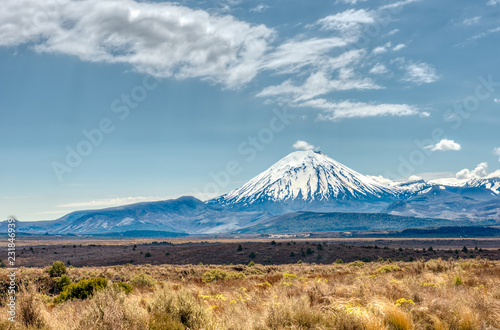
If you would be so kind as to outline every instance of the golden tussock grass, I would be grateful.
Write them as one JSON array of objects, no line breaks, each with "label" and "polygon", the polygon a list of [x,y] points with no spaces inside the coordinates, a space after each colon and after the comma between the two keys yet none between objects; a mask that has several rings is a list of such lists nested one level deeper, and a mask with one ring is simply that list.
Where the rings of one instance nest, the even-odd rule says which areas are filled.
[{"label": "golden tussock grass", "polygon": [[[278,266],[214,266],[206,265],[192,266],[152,265],[68,268],[67,274],[73,283],[95,277],[105,277],[108,281],[108,287],[98,291],[89,299],[79,300],[75,299],[56,304],[53,299],[58,293],[55,278],[48,277],[47,268],[20,268],[17,275],[21,290],[17,293],[16,322],[15,328],[7,319],[6,309],[7,295],[2,290],[0,329],[89,329],[131,330],[159,329],[336,329],[500,329],[500,262],[483,260],[436,260],[426,261],[385,263],[375,262],[351,266],[347,264],[317,265],[304,263]],[[133,292],[128,294],[117,286],[110,285],[119,281],[133,285]],[[6,270],[0,270],[0,280],[7,284]]]}]

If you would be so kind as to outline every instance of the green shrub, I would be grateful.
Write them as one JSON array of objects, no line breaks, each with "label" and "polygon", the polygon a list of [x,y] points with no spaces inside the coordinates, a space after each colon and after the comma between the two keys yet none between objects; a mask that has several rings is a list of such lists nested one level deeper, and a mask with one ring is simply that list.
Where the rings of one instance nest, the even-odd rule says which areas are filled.
[{"label": "green shrub", "polygon": [[48,272],[51,278],[52,277],[60,277],[64,274],[66,274],[66,267],[63,261],[55,261],[51,267],[49,268]]},{"label": "green shrub", "polygon": [[212,270],[205,272],[201,277],[202,282],[207,283],[221,281],[225,280],[228,278],[228,274],[226,271],[219,269],[212,269]]},{"label": "green shrub", "polygon": [[317,246],[317,250],[323,250],[323,248],[320,242]]},{"label": "green shrub", "polygon": [[335,263],[338,264],[343,264],[343,263],[342,259],[336,259]]},{"label": "green shrub", "polygon": [[382,273],[386,273],[398,271],[401,271],[401,269],[398,265],[392,264],[388,264],[390,265],[385,265],[380,267],[375,271],[380,274]]},{"label": "green shrub", "polygon": [[237,251],[242,251],[243,249],[241,244],[240,243],[237,249]]},{"label": "green shrub", "polygon": [[127,295],[128,294],[132,293],[133,289],[132,286],[123,282],[117,282],[113,284],[113,288],[124,291]]},{"label": "green shrub", "polygon": [[145,255],[145,257],[152,257],[151,253],[149,252],[148,251]]},{"label": "green shrub", "polygon": [[358,260],[355,261],[348,264],[346,264],[350,267],[362,267],[366,264],[362,261]]},{"label": "green shrub", "polygon": [[464,283],[462,279],[458,276],[457,275],[453,282],[453,285],[458,286],[463,285]]},{"label": "green shrub", "polygon": [[253,260],[249,262],[248,265],[248,266],[253,267],[251,266],[255,266],[255,262]]},{"label": "green shrub", "polygon": [[57,281],[57,287],[60,292],[64,290],[66,286],[67,286],[73,283],[71,282],[70,278],[66,275],[62,275]]},{"label": "green shrub", "polygon": [[157,281],[149,275],[142,273],[141,274],[133,276],[130,282],[134,287],[146,287],[151,288],[157,285]]},{"label": "green shrub", "polygon": [[249,257],[253,259],[254,257],[255,259],[256,255],[253,251],[251,253],[250,251]]},{"label": "green shrub", "polygon": [[58,303],[66,301],[70,299],[85,299],[91,297],[95,291],[103,289],[107,287],[107,279],[103,278],[92,278],[87,280],[82,280],[75,284],[71,284],[66,286],[63,292],[62,292],[55,298],[54,302]]}]

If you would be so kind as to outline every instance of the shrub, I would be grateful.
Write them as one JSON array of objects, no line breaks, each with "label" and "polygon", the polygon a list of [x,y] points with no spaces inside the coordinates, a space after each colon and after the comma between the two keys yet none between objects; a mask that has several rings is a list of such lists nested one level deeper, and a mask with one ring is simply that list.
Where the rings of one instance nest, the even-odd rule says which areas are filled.
[{"label": "shrub", "polygon": [[121,290],[127,294],[128,294],[132,293],[133,289],[132,286],[123,282],[117,282],[113,284],[112,287],[118,290]]},{"label": "shrub", "polygon": [[103,278],[93,278],[86,280],[82,280],[75,284],[71,284],[65,287],[64,291],[58,295],[53,302],[58,303],[66,301],[70,299],[85,299],[91,297],[95,291],[103,289],[107,287],[107,279]]},{"label": "shrub", "polygon": [[63,291],[68,285],[72,284],[71,280],[70,279],[67,275],[62,275],[57,281],[57,287],[59,291]]},{"label": "shrub", "polygon": [[304,262],[302,260],[298,260],[297,263],[297,264],[301,264]]},{"label": "shrub", "polygon": [[114,329],[118,330],[127,329],[133,330],[148,329],[149,317],[146,310],[140,305],[140,300],[131,299],[127,299],[124,292],[113,287],[109,287],[95,293],[87,305],[82,308],[78,312],[81,316],[79,321],[74,329],[78,329],[99,330],[104,329],[109,330]]},{"label": "shrub", "polygon": [[398,271],[401,271],[401,269],[398,265],[392,264],[388,264],[390,265],[385,265],[380,267],[375,271],[380,274],[382,273],[386,273]]},{"label": "shrub", "polygon": [[214,269],[206,272],[201,276],[202,282],[207,283],[221,281],[225,280],[228,278],[228,274],[226,271],[219,269]]},{"label": "shrub", "polygon": [[157,281],[149,275],[142,273],[138,275],[135,275],[130,281],[131,285],[135,287],[144,287],[151,288],[157,285]]},{"label": "shrub", "polygon": [[253,260],[249,262],[248,265],[248,266],[253,267],[251,266],[255,266],[255,262]]},{"label": "shrub", "polygon": [[241,244],[240,243],[237,249],[237,251],[242,251],[243,249]]},{"label": "shrub", "polygon": [[293,251],[289,253],[291,254],[288,256],[292,257],[295,257],[295,253]]},{"label": "shrub", "polygon": [[34,329],[44,328],[46,323],[44,318],[40,307],[41,305],[35,288],[30,285],[25,292],[24,289],[20,294],[17,300],[18,308],[17,316],[16,321],[18,317],[21,322],[26,328],[31,329],[36,328]]},{"label": "shrub", "polygon": [[[152,314],[154,320],[162,320],[167,315],[169,315],[174,324],[179,323],[192,329],[199,329],[204,327],[209,321],[209,315],[207,309],[199,302],[195,298],[190,292],[185,289],[183,289],[177,292],[166,288],[156,292],[147,310]],[[156,329],[176,329],[176,327],[159,327]],[[170,320],[165,321],[170,322]]]},{"label": "shrub", "polygon": [[253,251],[251,253],[250,251],[249,257],[253,259],[254,257],[255,259],[256,255]]},{"label": "shrub", "polygon": [[0,259],[0,268],[5,268],[6,266],[6,265],[3,260]]},{"label": "shrub", "polygon": [[276,242],[273,240],[271,243],[271,245],[276,245]]},{"label": "shrub", "polygon": [[145,255],[145,257],[152,257],[151,253],[149,252],[148,251]]},{"label": "shrub", "polygon": [[49,272],[50,277],[60,277],[64,274],[66,274],[66,267],[62,261],[55,261],[52,266],[48,269],[48,274]]},{"label": "shrub", "polygon": [[358,260],[355,261],[348,264],[346,264],[350,267],[362,267],[366,264],[362,261]]},{"label": "shrub", "polygon": [[323,250],[323,248],[320,242],[317,246],[317,250]]},{"label": "shrub", "polygon": [[312,248],[308,248],[306,252],[308,254],[312,254],[313,253],[311,249]]},{"label": "shrub", "polygon": [[343,264],[343,263],[342,259],[336,259],[335,263],[338,264]]},{"label": "shrub", "polygon": [[458,276],[457,275],[453,282],[453,285],[458,286],[463,285],[464,283],[462,279]]}]

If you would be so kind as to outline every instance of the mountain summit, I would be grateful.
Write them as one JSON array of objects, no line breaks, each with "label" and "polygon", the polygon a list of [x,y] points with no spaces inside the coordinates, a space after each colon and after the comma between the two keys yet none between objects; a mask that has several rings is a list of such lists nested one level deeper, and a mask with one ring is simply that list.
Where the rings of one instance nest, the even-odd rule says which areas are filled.
[{"label": "mountain summit", "polygon": [[299,210],[306,204],[314,205],[320,202],[322,206],[347,202],[353,201],[378,202],[393,198],[398,194],[397,190],[383,185],[351,169],[320,152],[314,151],[296,151],[283,158],[266,170],[249,181],[241,187],[222,196],[212,202],[225,205],[248,207],[270,203],[283,203],[289,206],[293,204],[300,205]]}]

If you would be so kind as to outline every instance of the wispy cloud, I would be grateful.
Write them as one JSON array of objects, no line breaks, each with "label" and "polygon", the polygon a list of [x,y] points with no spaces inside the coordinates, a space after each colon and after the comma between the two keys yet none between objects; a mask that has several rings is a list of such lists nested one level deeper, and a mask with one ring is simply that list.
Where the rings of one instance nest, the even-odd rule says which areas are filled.
[{"label": "wispy cloud", "polygon": [[489,0],[487,3],[488,6],[494,6],[498,4],[500,4],[500,0]]},{"label": "wispy cloud", "polygon": [[383,64],[379,63],[372,67],[369,72],[373,74],[383,74],[388,72],[388,70],[386,66]]},{"label": "wispy cloud", "polygon": [[302,103],[301,106],[307,106],[324,110],[318,116],[318,120],[337,121],[342,119],[351,118],[382,117],[380,116],[408,116],[421,114],[416,107],[404,104],[371,104],[367,103],[346,101],[334,103],[333,102],[329,102],[323,99],[315,99]]},{"label": "wispy cloud", "polygon": [[316,148],[315,146],[305,141],[301,140],[297,140],[293,145],[292,148],[296,150],[304,151],[315,150]]},{"label": "wispy cloud", "polygon": [[403,1],[399,1],[389,4],[380,7],[381,10],[386,9],[397,9],[409,4],[414,3],[419,1],[421,0],[405,0]]},{"label": "wispy cloud", "polygon": [[427,146],[426,148],[431,150],[434,151],[457,151],[461,150],[461,145],[452,140],[448,139],[442,139],[441,141],[434,145]]},{"label": "wispy cloud", "polygon": [[370,24],[374,23],[376,15],[374,12],[363,9],[356,10],[354,9],[351,9],[332,15],[327,16],[319,20],[314,24],[312,26],[316,25],[320,27],[321,30],[330,31],[337,31],[344,34],[353,35],[359,35],[362,25]]},{"label": "wispy cloud", "polygon": [[372,53],[377,54],[382,54],[387,52],[389,47],[391,47],[391,42],[389,42],[382,46],[379,46],[373,49]]},{"label": "wispy cloud", "polygon": [[469,25],[473,25],[478,24],[481,18],[480,16],[477,16],[469,18],[463,20],[463,24],[469,26]]},{"label": "wispy cloud", "polygon": [[252,12],[263,12],[270,8],[270,6],[264,4],[260,4],[255,7],[249,10]]},{"label": "wispy cloud", "polygon": [[439,76],[437,75],[436,71],[433,67],[426,63],[421,62],[419,63],[406,63],[406,61],[403,61],[403,67],[406,72],[406,74],[402,81],[405,81],[414,83],[418,85],[425,83],[432,83],[438,80]]},{"label": "wispy cloud", "polygon": [[133,197],[122,197],[103,199],[98,199],[89,201],[79,202],[75,202],[58,205],[56,207],[65,208],[74,208],[103,207],[116,206],[135,203],[141,202],[152,201],[156,201],[167,200],[173,197],[169,197],[163,196],[164,197],[154,196],[135,196]]},{"label": "wispy cloud", "polygon": [[499,163],[500,161],[500,147],[496,147],[495,149],[494,147],[493,153],[497,156],[499,157]]},{"label": "wispy cloud", "polygon": [[329,93],[333,91],[348,90],[357,90],[378,89],[382,88],[374,83],[370,78],[362,78],[358,79],[354,78],[352,72],[347,69],[340,69],[339,79],[330,79],[326,73],[321,71],[311,74],[303,84],[299,85],[294,84],[291,80],[287,80],[279,85],[267,87],[257,94],[258,97],[279,96],[290,96],[290,101],[293,103],[311,99],[317,96]]},{"label": "wispy cloud", "polygon": [[339,0],[336,2],[342,2],[348,4],[353,4],[353,5],[359,2],[364,2],[368,0]]},{"label": "wispy cloud", "polygon": [[401,43],[397,45],[393,48],[393,51],[398,51],[406,47],[406,45]]}]

